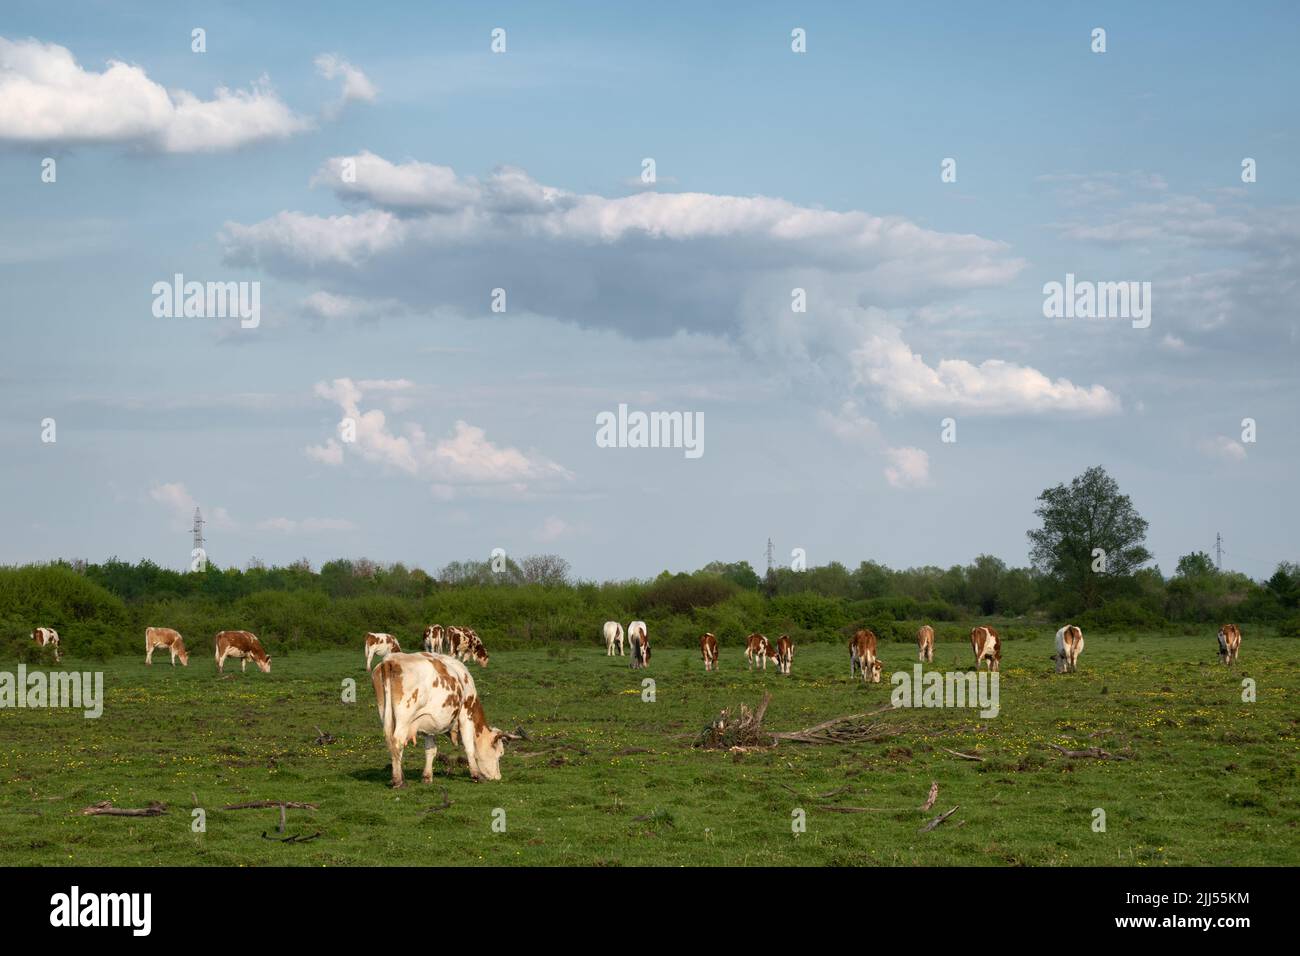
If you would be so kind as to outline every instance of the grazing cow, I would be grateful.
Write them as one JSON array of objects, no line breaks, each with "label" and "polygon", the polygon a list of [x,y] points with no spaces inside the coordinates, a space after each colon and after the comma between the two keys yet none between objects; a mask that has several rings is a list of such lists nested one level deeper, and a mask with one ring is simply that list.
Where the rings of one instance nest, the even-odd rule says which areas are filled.
[{"label": "grazing cow", "polygon": [[613,656],[616,645],[619,656],[624,656],[624,629],[618,621],[607,621],[603,627],[603,634],[607,649],[607,656]]},{"label": "grazing cow", "polygon": [[442,654],[445,640],[443,626],[434,624],[426,627],[423,640],[423,648],[426,652]]},{"label": "grazing cow", "polygon": [[710,632],[702,635],[700,639],[700,646],[706,672],[716,669],[718,658],[718,643],[715,635]]},{"label": "grazing cow", "polygon": [[248,660],[252,659],[263,673],[269,673],[271,669],[271,658],[267,655],[258,638],[249,631],[221,631],[215,637],[216,661],[220,673],[224,671],[224,661],[228,656],[241,660],[241,672],[245,671]]},{"label": "grazing cow", "polygon": [[650,660],[650,648],[646,626],[643,621],[635,620],[628,625],[627,633],[631,654],[630,666],[634,669],[648,667]]},{"label": "grazing cow", "polygon": [[1238,625],[1232,624],[1224,624],[1218,632],[1219,656],[1225,665],[1230,665],[1238,658],[1242,637],[1242,633]]},{"label": "grazing cow", "polygon": [[145,635],[146,659],[146,665],[151,665],[152,655],[155,649],[160,647],[170,651],[171,663],[175,667],[176,659],[180,659],[182,666],[188,666],[188,654],[181,635],[172,628],[147,627]]},{"label": "grazing cow", "polygon": [[432,768],[437,753],[436,734],[450,731],[464,749],[472,780],[499,780],[505,740],[518,738],[488,725],[473,679],[464,664],[450,657],[425,653],[415,654],[393,653],[377,665],[371,674],[378,710],[391,758],[392,787],[403,787],[402,757],[405,746],[415,742],[417,733],[424,735],[425,759],[422,781],[432,783]]},{"label": "grazing cow", "polygon": [[929,625],[922,625],[917,631],[918,655],[918,660],[922,662],[933,662],[935,636],[933,628]]},{"label": "grazing cow", "polygon": [[449,656],[465,661],[472,659],[483,667],[488,667],[489,657],[481,640],[473,629],[468,627],[449,626],[445,633]]},{"label": "grazing cow", "polygon": [[1065,625],[1056,632],[1055,642],[1056,650],[1054,657],[1056,673],[1077,672],[1077,661],[1084,648],[1084,639],[1080,628],[1073,625]]},{"label": "grazing cow", "polygon": [[996,629],[990,626],[975,626],[970,634],[973,651],[975,655],[977,673],[982,663],[986,663],[990,672],[1000,671],[1001,646],[1000,638]]},{"label": "grazing cow", "polygon": [[371,633],[365,635],[366,670],[370,671],[372,658],[376,656],[382,658],[393,652],[401,653],[400,644],[393,635],[385,633]]},{"label": "grazing cow", "polygon": [[765,635],[755,632],[747,636],[745,655],[748,665],[747,669],[753,669],[756,664],[761,663],[763,669],[766,669],[767,658],[771,655],[770,643]]},{"label": "grazing cow", "polygon": [[61,660],[60,645],[59,637],[55,629],[44,627],[36,627],[32,633],[32,639],[39,647],[53,647],[55,660],[57,662]]},{"label": "grazing cow", "polygon": [[775,658],[779,672],[787,675],[791,673],[791,668],[794,651],[794,646],[788,635],[781,635],[776,645]]},{"label": "grazing cow", "polygon": [[878,640],[872,629],[859,629],[849,642],[851,673],[851,680],[859,672],[864,682],[880,683],[884,664],[877,655]]}]

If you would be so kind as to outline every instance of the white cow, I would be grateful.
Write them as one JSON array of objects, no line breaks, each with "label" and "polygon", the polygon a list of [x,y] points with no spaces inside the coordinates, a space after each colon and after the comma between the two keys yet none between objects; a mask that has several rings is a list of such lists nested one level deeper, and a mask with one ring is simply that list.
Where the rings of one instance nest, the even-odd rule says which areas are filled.
[{"label": "white cow", "polygon": [[1054,657],[1056,673],[1077,672],[1077,661],[1084,648],[1084,639],[1080,628],[1073,625],[1067,625],[1057,630],[1055,640],[1056,652]]},{"label": "white cow", "polygon": [[37,646],[43,647],[52,646],[56,663],[61,660],[60,645],[59,637],[57,633],[53,628],[42,627],[38,627],[33,630],[32,637]]},{"label": "white cow", "polygon": [[615,646],[617,646],[619,656],[624,656],[624,629],[618,621],[607,621],[603,628],[603,634],[607,649],[607,656],[613,656]]},{"label": "white cow", "polygon": [[392,653],[373,669],[372,678],[380,718],[391,757],[392,786],[403,787],[402,757],[405,746],[422,733],[425,741],[425,764],[421,780],[432,782],[432,768],[437,753],[436,734],[454,732],[463,748],[472,779],[499,780],[505,740],[518,738],[488,725],[473,679],[465,665],[451,657],[426,653],[412,654]]},{"label": "white cow", "polygon": [[633,669],[647,667],[650,659],[649,645],[646,626],[643,621],[635,620],[628,625],[627,635],[631,651],[631,666]]}]

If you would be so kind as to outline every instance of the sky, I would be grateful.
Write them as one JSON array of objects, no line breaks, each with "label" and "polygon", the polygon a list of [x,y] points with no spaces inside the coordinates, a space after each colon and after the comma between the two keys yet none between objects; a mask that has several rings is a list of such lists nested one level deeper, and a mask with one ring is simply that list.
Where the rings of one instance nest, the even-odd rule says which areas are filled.
[{"label": "sky", "polygon": [[[1038,493],[1102,464],[1149,522],[1148,545],[1162,571],[1223,535],[1224,565],[1259,579],[1298,554],[1294,497],[1300,233],[1296,88],[1300,15],[1291,3],[1067,4],[493,4],[29,3],[17,0],[0,15],[0,563],[118,557],[188,567],[192,510],[203,508],[209,558],[222,566],[366,556],[435,570],[450,561],[558,552],[582,579],[624,579],[744,559],[761,568],[769,537],[779,560],[950,566],[987,553],[1024,566]],[[600,442],[598,421],[621,408],[703,422],[698,451]],[[259,310],[168,309],[158,289],[184,282],[243,283]],[[1112,290],[1086,315],[1045,315],[1050,286],[1071,277]]]}]

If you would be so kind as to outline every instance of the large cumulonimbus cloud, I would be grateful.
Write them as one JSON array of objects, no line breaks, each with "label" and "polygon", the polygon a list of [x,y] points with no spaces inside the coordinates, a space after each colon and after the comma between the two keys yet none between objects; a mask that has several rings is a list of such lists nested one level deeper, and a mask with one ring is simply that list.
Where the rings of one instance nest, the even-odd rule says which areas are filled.
[{"label": "large cumulonimbus cloud", "polygon": [[[172,153],[197,153],[230,150],[266,140],[281,139],[312,128],[313,120],[297,114],[277,96],[264,76],[246,89],[218,88],[209,100],[184,90],[168,90],[148,76],[143,67],[112,59],[101,72],[82,67],[66,47],[33,39],[11,40],[0,36],[0,142],[57,147],[98,144],[118,144],[149,151]],[[373,100],[376,89],[360,70],[335,55],[322,55],[316,65],[325,77],[342,79],[344,102]]]}]

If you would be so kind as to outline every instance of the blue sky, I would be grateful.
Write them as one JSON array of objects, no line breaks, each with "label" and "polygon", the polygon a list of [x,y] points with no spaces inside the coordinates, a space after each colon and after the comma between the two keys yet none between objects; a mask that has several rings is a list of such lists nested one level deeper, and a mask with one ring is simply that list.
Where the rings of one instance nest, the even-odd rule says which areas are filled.
[{"label": "blue sky", "polygon": [[[1297,521],[1288,501],[1299,450],[1294,422],[1300,239],[1294,61],[1300,18],[1289,4],[1089,4],[752,6],[529,4],[269,9],[263,4],[10,4],[0,22],[0,274],[4,340],[0,360],[0,562],[117,555],[183,566],[193,503],[208,514],[211,557],[222,564],[360,555],[436,568],[453,559],[557,551],[587,578],[644,576],[721,559],[761,563],[766,539],[824,562],[950,565],[986,552],[1023,565],[1036,494],[1102,463],[1151,523],[1148,542],[1163,570],[1223,532],[1228,565],[1258,577],[1294,554]],[[240,330],[237,318],[155,318],[151,287],[179,272],[193,280],[260,282],[261,325]],[[1096,282],[1151,282],[1153,320],[1044,318],[1042,286],[1069,273]],[[706,451],[596,447],[595,416],[618,407],[703,414]],[[362,419],[358,442],[341,443],[335,426],[352,410]],[[639,182],[644,157],[656,160],[657,184]],[[808,312],[790,311],[793,287],[807,290]],[[957,182],[940,182],[943,158],[957,159]],[[192,28],[206,29],[207,53],[191,52]],[[790,51],[793,28],[807,30],[807,53]],[[495,287],[508,292],[504,315],[488,308]],[[1258,181],[1242,183],[1242,158],[1256,160]],[[1106,29],[1106,53],[1090,51],[1093,28]],[[506,53],[488,48],[495,27],[506,29]],[[952,417],[958,441],[941,442],[941,420]],[[43,419],[56,420],[57,442],[41,442]],[[1256,420],[1256,442],[1242,442],[1242,419]],[[46,157],[56,160],[56,182],[40,179]],[[348,158],[361,173],[351,184],[339,172]],[[321,53],[348,67],[325,76]]]}]

